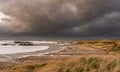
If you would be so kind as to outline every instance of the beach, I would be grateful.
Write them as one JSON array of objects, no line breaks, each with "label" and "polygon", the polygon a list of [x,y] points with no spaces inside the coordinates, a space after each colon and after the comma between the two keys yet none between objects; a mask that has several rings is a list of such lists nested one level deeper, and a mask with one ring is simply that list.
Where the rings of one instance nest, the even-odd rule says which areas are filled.
[{"label": "beach", "polygon": [[[1,42],[2,47],[1,45],[0,48],[0,61],[5,61],[3,62],[8,61],[12,61],[14,59],[26,57],[31,56],[39,56],[52,53],[57,52],[63,50],[64,46],[61,44],[56,43],[58,42],[46,41],[27,41],[30,42],[34,43],[34,45],[28,46],[30,45],[26,46],[20,46],[16,44],[14,44],[14,41],[3,41],[5,42]],[[10,44],[8,45],[3,45],[5,44]]]}]

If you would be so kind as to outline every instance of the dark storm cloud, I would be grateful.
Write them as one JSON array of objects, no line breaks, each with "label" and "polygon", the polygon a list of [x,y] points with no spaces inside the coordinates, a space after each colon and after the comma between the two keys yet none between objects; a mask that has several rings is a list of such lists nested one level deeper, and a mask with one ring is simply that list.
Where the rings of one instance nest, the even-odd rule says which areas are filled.
[{"label": "dark storm cloud", "polygon": [[119,31],[120,25],[120,13],[118,12],[110,12],[112,13],[108,13],[103,16],[104,17],[100,17],[96,19],[93,19],[95,20],[88,22],[90,23],[87,23],[82,26],[74,27],[73,30],[76,34],[78,34],[82,32],[81,36],[82,34],[89,35],[114,35],[115,33],[115,36],[118,32],[120,35],[120,29]]},{"label": "dark storm cloud", "polygon": [[[114,35],[114,34],[118,35],[120,30],[119,31],[120,23],[120,4],[119,6],[120,1],[118,0],[7,0],[2,3],[0,3],[1,8],[2,6],[2,11],[6,14],[10,16],[11,16],[11,18],[7,24],[3,27],[1,26],[3,31],[6,31],[7,33],[24,34],[28,34],[35,35],[33,34],[42,35],[61,35],[65,36],[74,35],[78,36],[81,35],[100,35],[98,34],[105,35]],[[0,0],[1,1],[3,0]]]}]

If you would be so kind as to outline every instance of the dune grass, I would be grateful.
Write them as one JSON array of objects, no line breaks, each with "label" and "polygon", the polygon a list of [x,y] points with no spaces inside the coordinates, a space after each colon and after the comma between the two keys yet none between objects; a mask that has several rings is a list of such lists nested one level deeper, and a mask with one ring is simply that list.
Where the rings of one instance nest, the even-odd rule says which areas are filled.
[{"label": "dune grass", "polygon": [[118,52],[119,54],[120,50],[120,40],[88,40],[86,41],[80,41],[76,43],[76,45],[87,46],[87,47],[98,48],[106,51],[113,52]]},{"label": "dune grass", "polygon": [[118,56],[113,56],[107,55],[107,56],[91,55],[83,55],[85,56],[73,57],[65,59],[60,59],[54,58],[49,61],[46,62],[42,64],[39,64],[39,61],[38,63],[34,63],[34,62],[30,64],[17,65],[7,71],[8,72],[120,72],[120,57]]}]

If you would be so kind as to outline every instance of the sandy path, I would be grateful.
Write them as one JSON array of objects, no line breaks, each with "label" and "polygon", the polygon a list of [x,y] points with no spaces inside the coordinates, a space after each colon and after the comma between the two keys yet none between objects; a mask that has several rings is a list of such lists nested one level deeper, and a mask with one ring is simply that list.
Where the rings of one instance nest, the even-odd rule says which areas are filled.
[{"label": "sandy path", "polygon": [[96,48],[85,47],[81,46],[69,46],[67,47],[63,50],[62,51],[57,53],[53,53],[53,54],[58,55],[77,55],[90,54],[100,55],[104,55],[108,53],[104,51]]}]

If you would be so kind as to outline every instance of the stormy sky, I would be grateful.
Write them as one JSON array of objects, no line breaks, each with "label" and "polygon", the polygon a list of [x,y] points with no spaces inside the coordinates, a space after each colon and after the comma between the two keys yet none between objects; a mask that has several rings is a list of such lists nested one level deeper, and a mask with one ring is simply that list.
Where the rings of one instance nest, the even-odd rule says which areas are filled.
[{"label": "stormy sky", "polygon": [[25,35],[25,36],[29,35],[34,36],[34,35],[43,36],[120,36],[120,0],[0,0],[0,35],[6,36],[9,35]]}]

